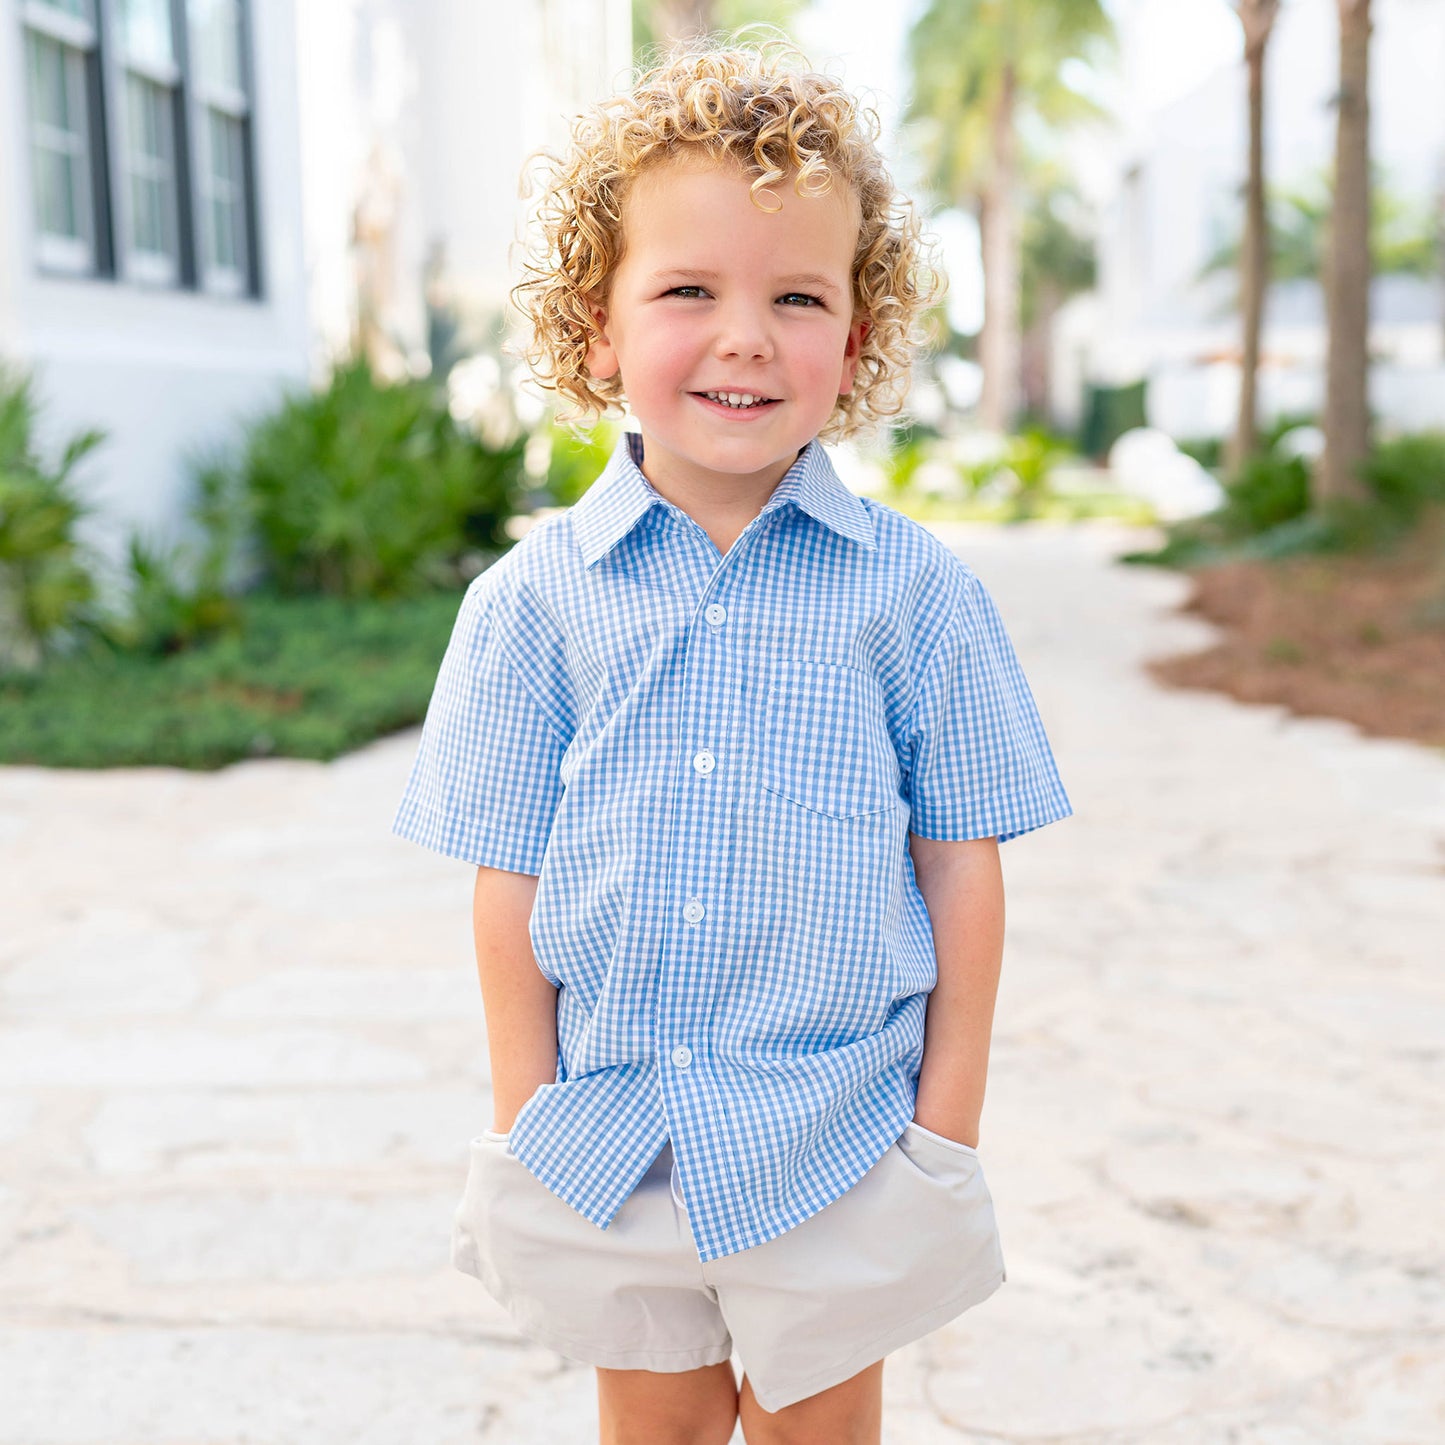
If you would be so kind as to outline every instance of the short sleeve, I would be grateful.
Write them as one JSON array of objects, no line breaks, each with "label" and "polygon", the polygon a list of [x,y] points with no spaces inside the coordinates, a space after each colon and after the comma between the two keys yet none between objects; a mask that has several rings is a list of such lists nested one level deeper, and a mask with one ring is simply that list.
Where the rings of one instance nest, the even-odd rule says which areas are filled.
[{"label": "short sleeve", "polygon": [[911,763],[904,786],[911,805],[910,830],[922,837],[943,840],[997,837],[1000,842],[1072,814],[1035,702],[992,597],[975,575],[970,577],[956,614],[924,667],[908,732]]},{"label": "short sleeve", "polygon": [[475,587],[464,596],[429,704],[418,751],[391,832],[439,852],[477,864],[520,873],[539,875],[553,820],[562,795],[561,764],[566,744],[529,691],[483,611]]}]

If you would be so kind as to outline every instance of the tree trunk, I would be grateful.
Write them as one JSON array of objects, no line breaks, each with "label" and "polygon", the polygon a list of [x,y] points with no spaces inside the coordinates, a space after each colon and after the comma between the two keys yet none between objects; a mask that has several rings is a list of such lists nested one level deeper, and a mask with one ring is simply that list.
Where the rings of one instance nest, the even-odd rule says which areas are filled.
[{"label": "tree trunk", "polygon": [[1023,335],[1021,353],[1021,380],[1024,409],[1031,416],[1052,424],[1052,364],[1053,324],[1064,298],[1055,287],[1044,282],[1039,289],[1034,320]]},{"label": "tree trunk", "polygon": [[992,127],[994,152],[992,172],[981,196],[981,231],[984,284],[984,321],[979,345],[983,376],[980,415],[985,428],[1006,433],[1014,423],[1018,405],[1020,341],[1020,238],[1015,196],[1016,142],[1014,133],[1015,77],[1011,64],[1004,69],[999,100]]},{"label": "tree trunk", "polygon": [[1278,5],[1240,0],[1239,11],[1245,29],[1249,100],[1249,149],[1244,238],[1241,255],[1241,297],[1242,351],[1238,415],[1228,457],[1230,471],[1236,469],[1258,450],[1258,412],[1257,391],[1261,333],[1269,280],[1270,264],[1264,177],[1264,80],[1267,45]]},{"label": "tree trunk", "polygon": [[1367,454],[1369,443],[1368,380],[1369,293],[1371,276],[1368,76],[1369,72],[1370,0],[1338,0],[1340,21],[1340,64],[1333,215],[1328,249],[1326,292],[1329,330],[1325,418],[1325,447],[1317,480],[1317,502],[1364,497],[1365,489],[1356,469]]}]

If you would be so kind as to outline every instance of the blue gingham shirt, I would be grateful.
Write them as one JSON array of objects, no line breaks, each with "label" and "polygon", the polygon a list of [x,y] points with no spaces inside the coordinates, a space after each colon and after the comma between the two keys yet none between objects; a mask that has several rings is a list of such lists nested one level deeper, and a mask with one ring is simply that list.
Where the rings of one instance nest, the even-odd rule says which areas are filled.
[{"label": "blue gingham shirt", "polygon": [[599,479],[572,508],[541,521],[466,589],[393,828],[401,836],[470,863],[539,876],[529,933],[538,967],[558,990],[558,1072],[521,1107],[510,1132],[510,1151],[551,1190],[604,1230],[670,1137],[701,1261],[758,1245],[792,1228],[844,1193],[880,1158],[912,1118],[928,995],[937,978],[931,925],[906,846],[909,830],[932,839],[1010,838],[1072,813],[1035,705],[991,596],[970,568],[912,519],[844,487],[820,444],[810,443],[726,553],[641,474],[640,437],[626,434]]}]

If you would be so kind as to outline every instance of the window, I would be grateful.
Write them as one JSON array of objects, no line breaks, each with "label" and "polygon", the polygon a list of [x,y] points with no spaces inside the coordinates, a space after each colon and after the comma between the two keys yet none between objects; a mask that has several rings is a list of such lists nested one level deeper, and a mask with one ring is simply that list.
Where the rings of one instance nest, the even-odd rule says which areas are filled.
[{"label": "window", "polygon": [[201,228],[204,277],[208,290],[236,292],[246,289],[251,247],[247,185],[250,137],[249,110],[244,59],[244,17],[239,0],[187,0],[195,52],[195,94],[200,130],[198,181],[201,197]]},{"label": "window", "polygon": [[244,0],[100,0],[23,0],[20,11],[25,37],[37,258],[42,269],[234,296],[259,295],[248,17]]},{"label": "window", "polygon": [[70,0],[66,3],[26,5],[25,66],[27,74],[35,224],[40,263],[50,269],[81,273],[97,269],[95,176],[96,130],[94,110],[96,35],[87,0]]},{"label": "window", "polygon": [[175,142],[182,76],[177,60],[169,0],[113,0],[112,9],[116,27],[115,46],[122,98],[120,109],[120,162],[124,182],[120,198],[124,244],[121,248],[127,279],[174,285],[182,275],[179,228],[180,181]]}]

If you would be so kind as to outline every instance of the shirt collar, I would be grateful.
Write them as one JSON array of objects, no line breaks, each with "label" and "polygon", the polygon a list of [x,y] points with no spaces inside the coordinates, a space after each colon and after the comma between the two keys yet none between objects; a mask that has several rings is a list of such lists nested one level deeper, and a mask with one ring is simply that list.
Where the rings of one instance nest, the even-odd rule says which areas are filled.
[{"label": "shirt collar", "polygon": [[[642,439],[637,432],[624,432],[602,473],[570,510],[572,524],[587,569],[609,552],[653,506],[675,507],[654,488],[641,471]],[[824,448],[815,440],[809,442],[778,484],[761,512],[775,510],[790,503],[841,535],[868,550],[876,550],[873,519],[861,500],[840,480]]]}]

